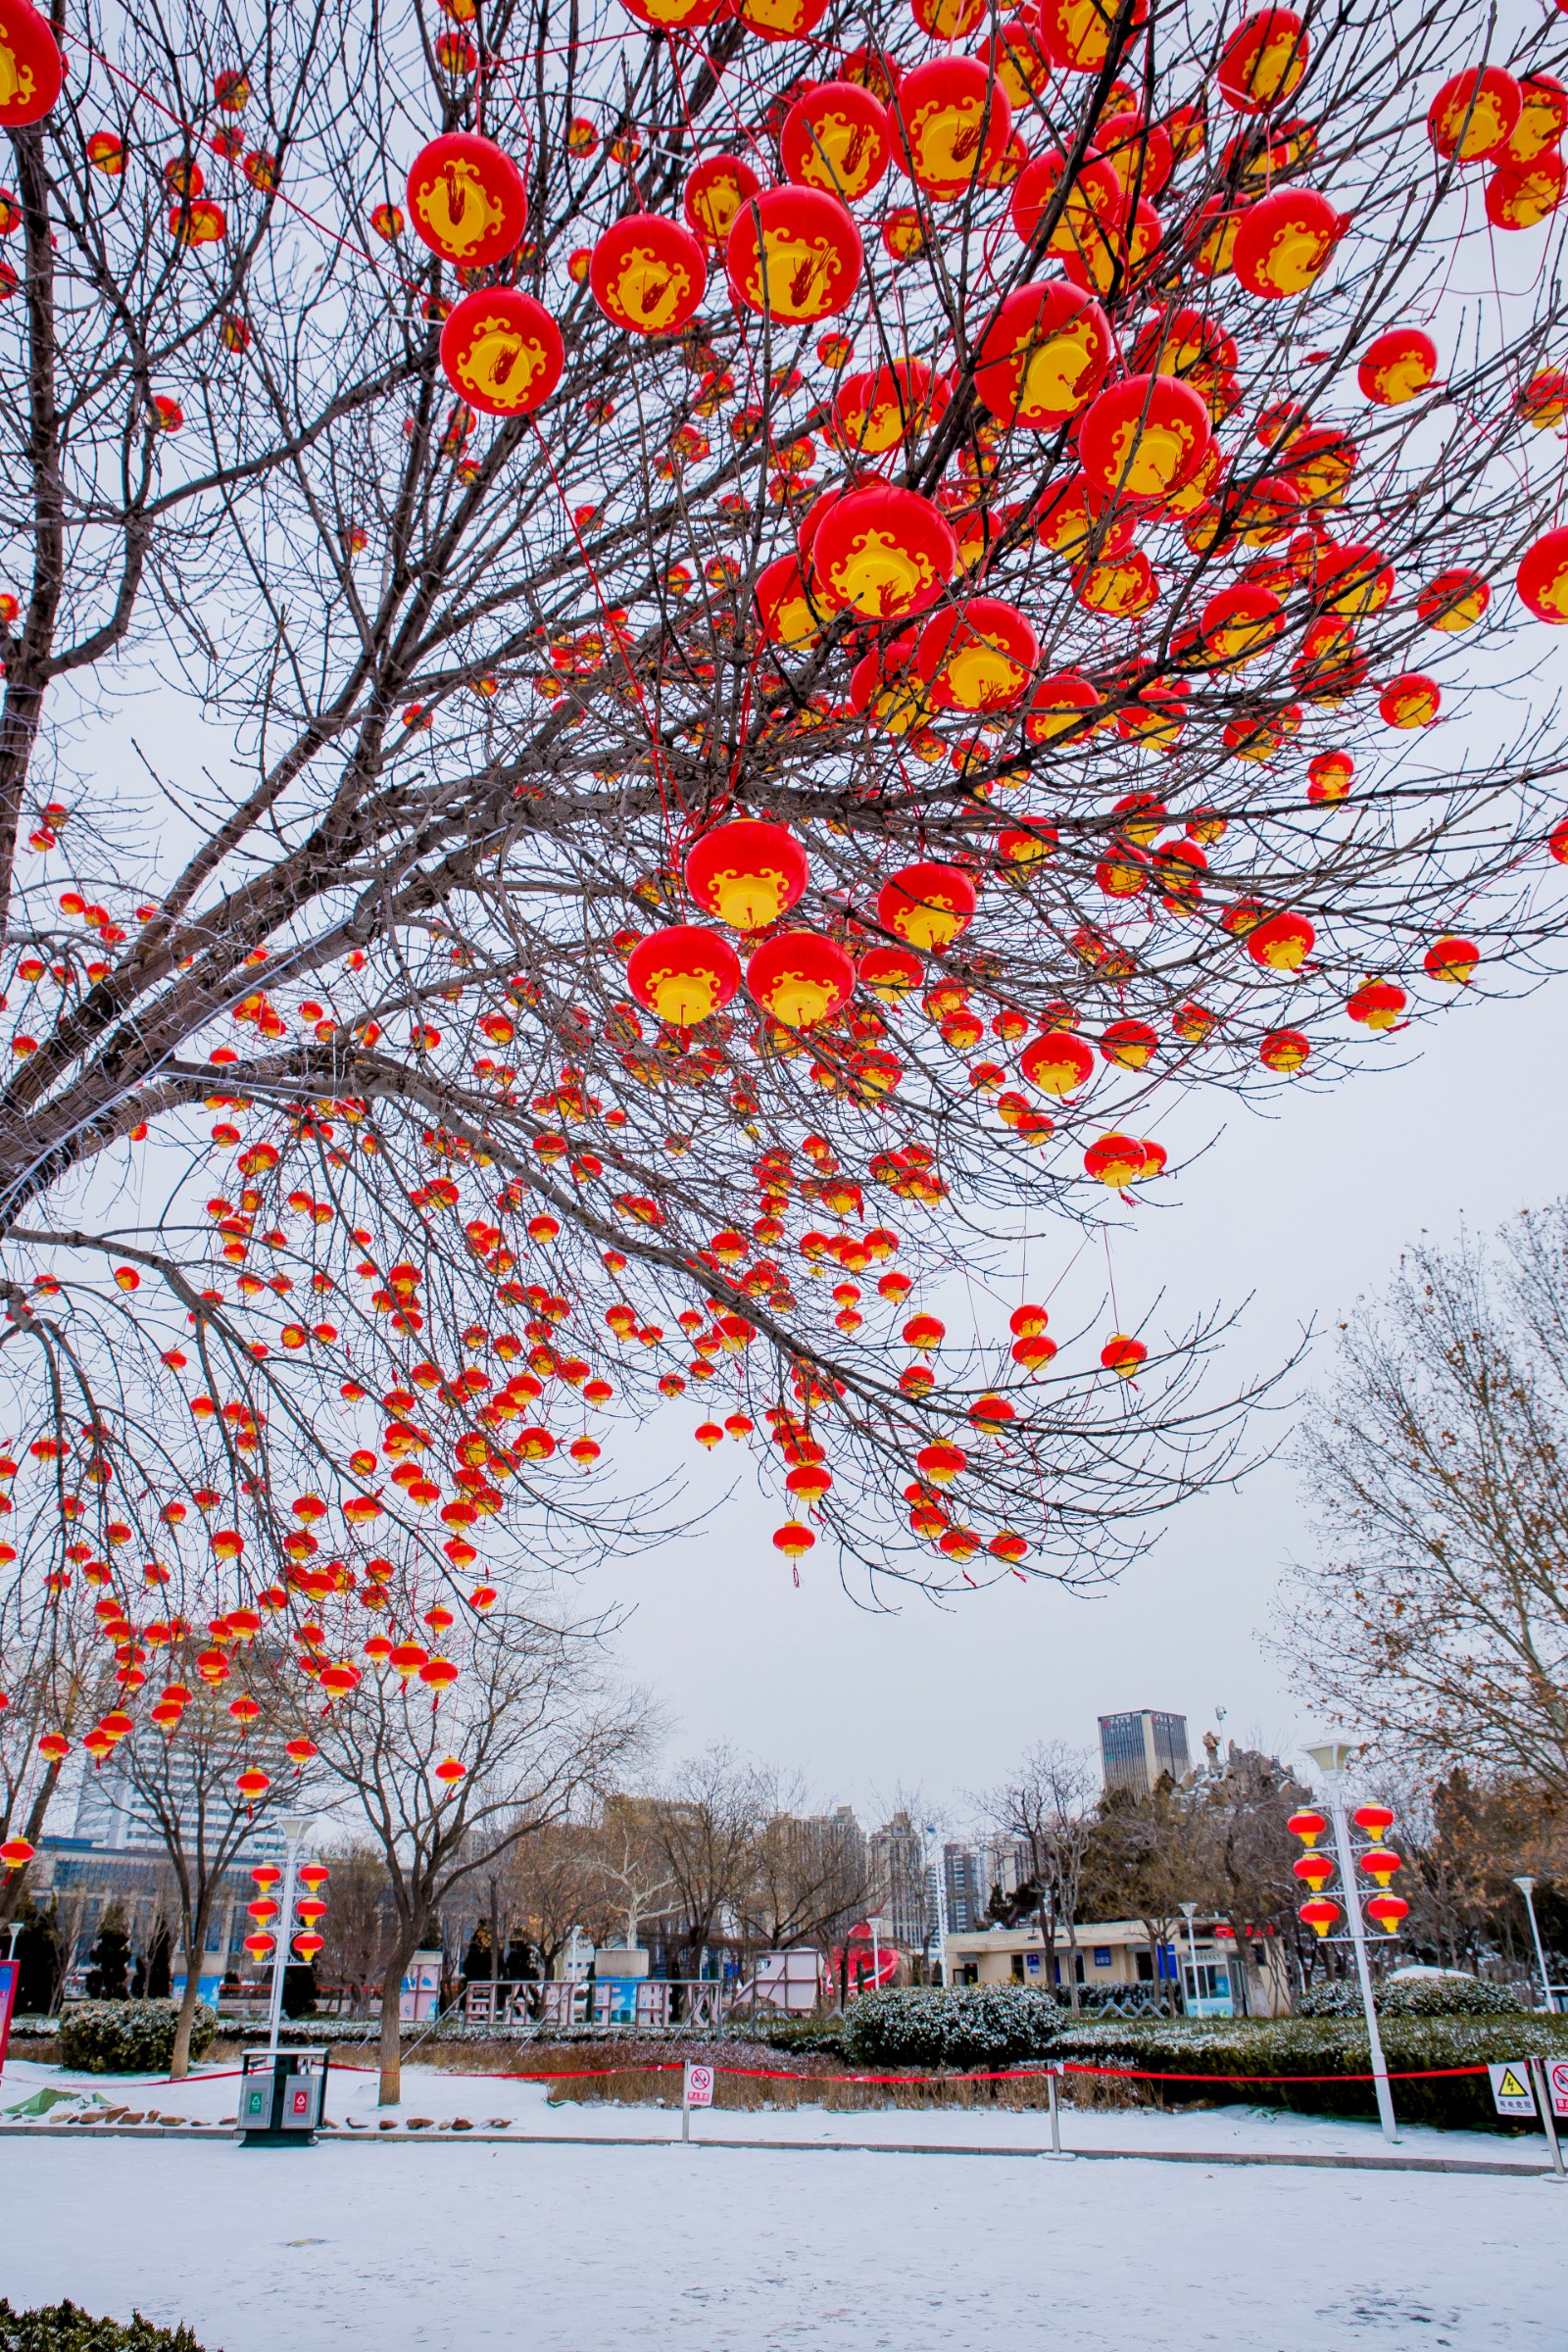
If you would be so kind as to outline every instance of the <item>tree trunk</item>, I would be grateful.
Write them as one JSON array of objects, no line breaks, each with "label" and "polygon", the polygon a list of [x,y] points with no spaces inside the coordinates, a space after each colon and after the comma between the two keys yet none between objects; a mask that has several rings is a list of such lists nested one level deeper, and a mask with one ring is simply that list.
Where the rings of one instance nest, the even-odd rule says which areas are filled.
[{"label": "tree trunk", "polygon": [[170,2070],[170,2080],[173,2082],[185,2079],[189,2071],[194,2013],[200,1997],[200,1972],[213,1901],[213,1888],[203,1891],[187,1927],[184,1938],[185,1984],[179,2009]]},{"label": "tree trunk", "polygon": [[1078,1948],[1076,1940],[1076,1920],[1070,1916],[1065,1922],[1068,1943],[1068,1968],[1071,2011],[1076,2016],[1081,2014],[1081,1990],[1078,1978]]},{"label": "tree trunk", "polygon": [[389,1952],[383,1976],[380,2008],[378,2106],[398,2106],[401,2100],[401,1981],[418,1946],[423,1921],[408,1924]]}]

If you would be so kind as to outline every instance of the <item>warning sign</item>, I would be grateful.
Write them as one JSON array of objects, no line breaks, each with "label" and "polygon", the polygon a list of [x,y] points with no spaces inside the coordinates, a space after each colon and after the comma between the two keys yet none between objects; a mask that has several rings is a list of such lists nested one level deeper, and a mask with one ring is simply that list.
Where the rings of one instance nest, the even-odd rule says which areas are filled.
[{"label": "warning sign", "polygon": [[[684,2102],[691,2107],[709,2107],[712,2105],[714,2078],[712,2067],[701,2064],[687,2064],[684,2071]],[[1529,2112],[1534,2112],[1533,2105]]]},{"label": "warning sign", "polygon": [[1488,2069],[1496,2112],[1504,2116],[1533,2118],[1537,2111],[1528,2063],[1522,2060],[1490,2065]]},{"label": "warning sign", "polygon": [[1549,2061],[1546,2068],[1546,2075],[1552,2113],[1557,2118],[1568,2119],[1568,2058]]}]

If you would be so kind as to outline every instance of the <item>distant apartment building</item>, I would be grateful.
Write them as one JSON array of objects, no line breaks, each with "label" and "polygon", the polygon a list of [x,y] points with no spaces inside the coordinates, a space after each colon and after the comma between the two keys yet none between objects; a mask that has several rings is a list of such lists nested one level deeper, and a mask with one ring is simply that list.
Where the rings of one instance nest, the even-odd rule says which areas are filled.
[{"label": "distant apartment building", "polygon": [[1125,1790],[1140,1796],[1150,1794],[1164,1775],[1179,1784],[1190,1771],[1186,1717],[1148,1709],[1099,1718],[1103,1781],[1106,1790]]},{"label": "distant apartment building", "polygon": [[891,1940],[909,1952],[923,1951],[928,1941],[934,1910],[934,1873],[928,1872],[923,1840],[908,1812],[899,1811],[866,1840],[870,1888],[868,1911],[886,1921]]}]

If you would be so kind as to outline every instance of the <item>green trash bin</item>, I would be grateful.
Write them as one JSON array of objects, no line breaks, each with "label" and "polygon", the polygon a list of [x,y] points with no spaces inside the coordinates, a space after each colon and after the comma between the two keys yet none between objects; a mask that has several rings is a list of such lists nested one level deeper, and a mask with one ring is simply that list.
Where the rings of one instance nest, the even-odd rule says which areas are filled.
[{"label": "green trash bin", "polygon": [[322,2118],[328,2063],[327,2050],[303,2048],[284,2051],[248,2051],[243,2053],[238,2136],[242,2146],[311,2146]]}]

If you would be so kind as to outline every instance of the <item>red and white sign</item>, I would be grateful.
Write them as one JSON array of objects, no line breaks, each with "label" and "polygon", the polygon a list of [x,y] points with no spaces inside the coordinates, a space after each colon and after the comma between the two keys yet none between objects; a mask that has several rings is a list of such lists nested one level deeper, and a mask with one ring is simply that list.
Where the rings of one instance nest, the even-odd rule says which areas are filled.
[{"label": "red and white sign", "polygon": [[713,2102],[714,2076],[712,2067],[707,2065],[688,2063],[684,2069],[683,2101],[688,2107],[710,2107]]},{"label": "red and white sign", "polygon": [[1568,2119],[1568,2059],[1556,2059],[1548,2062],[1546,2066],[1546,2078],[1553,2116],[1560,2119]]}]

